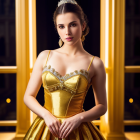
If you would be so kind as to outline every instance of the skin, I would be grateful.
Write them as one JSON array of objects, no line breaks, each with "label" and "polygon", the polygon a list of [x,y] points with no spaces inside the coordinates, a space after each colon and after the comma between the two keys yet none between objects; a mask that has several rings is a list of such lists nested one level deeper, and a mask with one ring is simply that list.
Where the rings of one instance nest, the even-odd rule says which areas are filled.
[{"label": "skin", "polygon": [[[24,97],[24,102],[28,107],[31,110],[39,116],[43,118],[51,133],[56,137],[62,138],[66,138],[70,133],[78,127],[79,127],[82,122],[89,122],[94,120],[105,114],[107,110],[106,87],[106,76],[105,69],[104,65],[102,61],[99,57],[95,56],[91,64],[89,71],[90,80],[92,85],[93,91],[94,93],[96,106],[95,106],[89,110],[78,114],[68,118],[67,117],[61,125],[59,121],[59,120],[43,107],[40,105],[36,99],[37,94],[41,86],[42,82],[42,73],[43,67],[46,63],[47,53],[48,55],[49,50],[43,50],[38,56],[34,65],[31,77],[27,86]],[[84,31],[86,24],[81,25],[80,22],[79,18],[73,13],[64,13],[66,14],[61,14],[57,16],[56,20],[58,33],[64,43],[62,47],[55,50],[51,50],[47,64],[47,65],[51,65],[57,72],[63,76],[72,72],[75,70],[78,70],[83,69],[87,70],[88,67],[91,60],[93,56],[84,50],[81,40],[82,31]],[[68,42],[65,38],[68,37],[74,37],[72,41]],[[77,21],[72,23],[71,24],[72,21]]]}]

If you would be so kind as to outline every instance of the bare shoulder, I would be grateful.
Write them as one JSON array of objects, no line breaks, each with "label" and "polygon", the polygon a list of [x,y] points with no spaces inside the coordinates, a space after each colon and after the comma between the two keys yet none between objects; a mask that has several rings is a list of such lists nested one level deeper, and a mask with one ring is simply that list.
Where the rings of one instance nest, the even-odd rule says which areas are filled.
[{"label": "bare shoulder", "polygon": [[36,60],[35,65],[37,65],[37,67],[40,67],[42,69],[45,64],[49,50],[43,50],[45,51],[41,51],[38,55]]},{"label": "bare shoulder", "polygon": [[44,50],[42,51],[38,54],[39,59],[40,58],[46,57],[47,53],[48,55],[49,50]]},{"label": "bare shoulder", "polygon": [[94,70],[94,76],[101,73],[105,73],[105,66],[102,60],[100,60],[102,59],[97,56],[94,56],[94,58],[91,65],[92,65],[92,67]]},{"label": "bare shoulder", "polygon": [[93,58],[92,64],[96,67],[94,68],[100,68],[104,67],[104,64],[102,60],[100,60],[102,59],[97,56],[94,56],[94,60]]}]

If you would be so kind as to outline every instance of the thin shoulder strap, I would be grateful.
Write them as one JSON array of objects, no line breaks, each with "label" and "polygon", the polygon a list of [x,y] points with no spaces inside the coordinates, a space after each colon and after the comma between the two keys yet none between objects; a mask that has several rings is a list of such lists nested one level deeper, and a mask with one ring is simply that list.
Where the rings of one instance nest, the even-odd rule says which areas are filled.
[{"label": "thin shoulder strap", "polygon": [[87,71],[88,71],[90,67],[94,57],[96,56],[93,56],[89,65]]},{"label": "thin shoulder strap", "polygon": [[49,50],[47,57],[47,59],[45,65],[47,64],[48,58],[51,50]]}]

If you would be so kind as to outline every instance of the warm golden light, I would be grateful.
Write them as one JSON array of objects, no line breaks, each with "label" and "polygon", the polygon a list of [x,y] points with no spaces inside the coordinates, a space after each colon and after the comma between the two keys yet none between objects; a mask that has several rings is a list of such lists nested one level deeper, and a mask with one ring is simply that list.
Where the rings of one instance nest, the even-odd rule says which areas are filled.
[{"label": "warm golden light", "polygon": [[11,101],[10,97],[9,99],[8,97],[6,100],[7,103],[10,103]]},{"label": "warm golden light", "polygon": [[[107,104],[108,102],[108,73],[106,73],[106,87],[107,99]],[[107,124],[108,122],[108,108],[107,111],[105,114],[105,120]]]},{"label": "warm golden light", "polygon": [[[33,33],[32,35],[33,31],[32,28],[33,30],[32,25],[33,25],[32,20],[32,0],[29,0],[29,45],[30,59],[30,68],[33,68]],[[33,113],[34,112],[30,111],[30,126],[33,122]],[[31,73],[30,74],[31,76]]]},{"label": "warm golden light", "polygon": [[109,53],[108,55],[109,47],[109,41],[108,43],[109,39],[109,0],[106,0],[106,5],[105,18],[105,67],[109,68],[108,67],[108,57]]},{"label": "warm golden light", "polygon": [[133,103],[133,99],[131,97],[129,100],[130,103]]},{"label": "warm golden light", "polygon": [[[109,66],[108,62],[109,56],[108,58],[109,52],[109,41],[108,43],[109,39],[109,0],[106,0],[106,4],[105,19],[105,67],[108,68]],[[106,74],[106,93],[108,93],[108,78],[108,74]],[[105,114],[105,120],[107,124],[108,122],[108,108],[107,111]],[[107,103],[108,101],[108,94],[107,95]]]},{"label": "warm golden light", "polygon": [[30,68],[33,68],[33,35],[32,32],[33,34],[32,28],[33,30],[32,25],[33,25],[32,22],[32,0],[29,0],[29,43],[30,47],[29,45],[30,51],[29,49],[30,53]]}]

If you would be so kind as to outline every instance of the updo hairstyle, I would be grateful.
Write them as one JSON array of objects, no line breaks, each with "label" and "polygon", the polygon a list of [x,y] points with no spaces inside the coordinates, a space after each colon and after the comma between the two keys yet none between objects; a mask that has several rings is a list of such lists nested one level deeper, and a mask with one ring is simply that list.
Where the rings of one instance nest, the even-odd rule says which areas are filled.
[{"label": "updo hairstyle", "polygon": [[76,14],[80,21],[81,25],[82,26],[85,20],[86,25],[85,29],[82,33],[81,38],[83,45],[84,45],[85,36],[89,33],[89,26],[87,25],[88,21],[87,17],[80,6],[78,4],[66,3],[65,3],[63,4],[56,8],[56,9],[53,15],[53,19],[56,31],[57,29],[56,18],[59,14],[63,14],[66,13],[71,12]]}]

